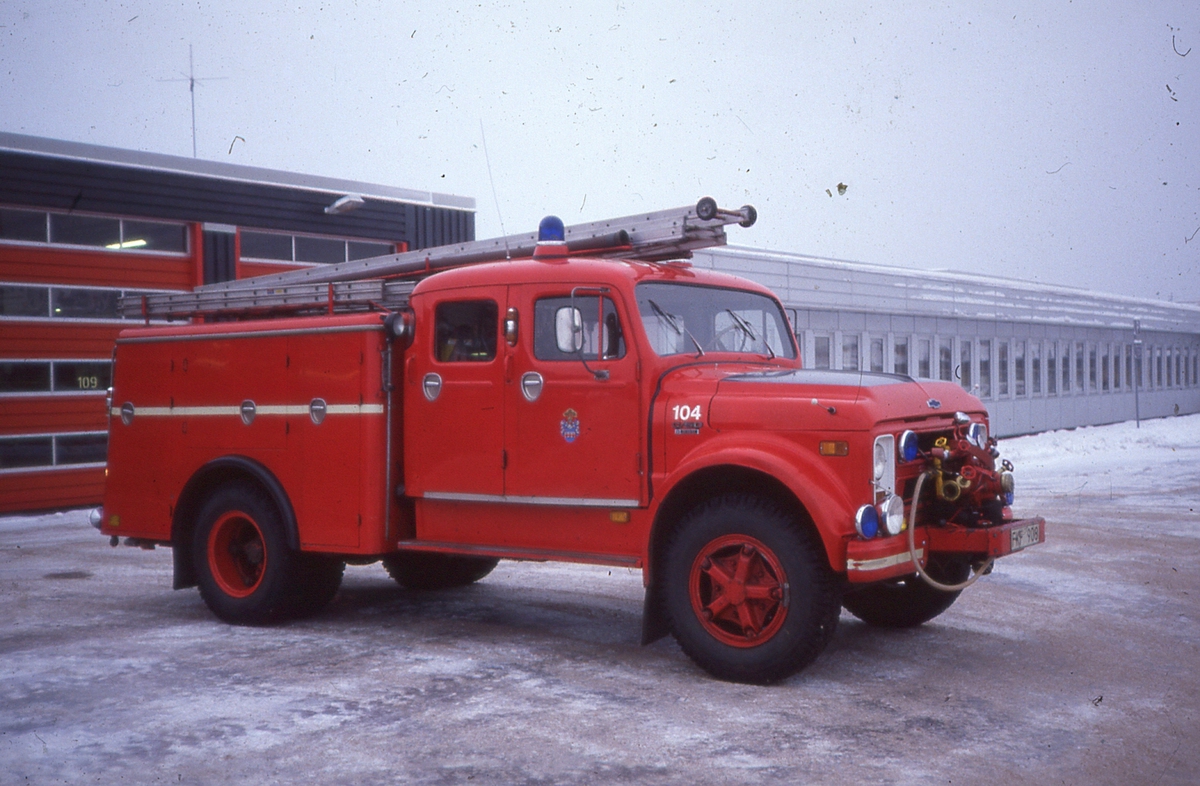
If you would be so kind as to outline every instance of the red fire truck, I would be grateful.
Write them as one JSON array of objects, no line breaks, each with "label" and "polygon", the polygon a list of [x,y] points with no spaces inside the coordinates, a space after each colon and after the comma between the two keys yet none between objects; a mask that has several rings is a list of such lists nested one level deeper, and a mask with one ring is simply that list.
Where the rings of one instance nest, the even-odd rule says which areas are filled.
[{"label": "red fire truck", "polygon": [[1011,466],[1000,460],[983,405],[956,385],[877,373],[805,369],[781,304],[764,286],[678,261],[692,249],[724,242],[727,223],[753,224],[754,209],[721,210],[708,198],[693,207],[571,227],[548,217],[537,236],[516,236],[205,287],[191,293],[142,297],[122,306],[152,319],[187,318],[180,324],[153,324],[120,333],[115,353],[106,495],[93,520],[114,544],[173,547],[175,588],[195,586],[215,615],[234,624],[266,624],[316,612],[337,593],[345,563],[381,560],[393,578],[407,588],[446,588],[477,582],[502,559],[571,561],[641,568],[645,586],[643,641],[671,633],[696,664],[721,679],[765,683],[783,678],[811,663],[831,640],[842,606],[870,625],[917,626],[941,613],[998,558],[1044,540],[1043,519],[1013,520]]}]

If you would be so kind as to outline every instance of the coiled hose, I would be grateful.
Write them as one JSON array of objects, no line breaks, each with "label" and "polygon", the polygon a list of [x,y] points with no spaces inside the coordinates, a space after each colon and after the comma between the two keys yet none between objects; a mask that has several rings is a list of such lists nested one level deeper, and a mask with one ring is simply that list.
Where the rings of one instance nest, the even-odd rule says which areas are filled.
[{"label": "coiled hose", "polygon": [[990,558],[981,566],[975,570],[975,574],[965,581],[957,584],[944,584],[931,577],[922,566],[918,558],[915,547],[915,523],[921,491],[929,473],[922,473],[917,479],[910,511],[907,542],[910,556],[921,578],[930,586],[938,590],[949,592],[961,591],[972,584],[988,571],[994,562],[995,558]]}]

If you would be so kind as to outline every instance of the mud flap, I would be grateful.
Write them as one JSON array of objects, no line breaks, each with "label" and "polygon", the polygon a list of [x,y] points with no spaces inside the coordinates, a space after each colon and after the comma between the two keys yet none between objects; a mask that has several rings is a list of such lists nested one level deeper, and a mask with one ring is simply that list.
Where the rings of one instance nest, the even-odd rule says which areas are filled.
[{"label": "mud flap", "polygon": [[651,644],[667,636],[670,632],[669,624],[662,610],[662,604],[658,602],[657,594],[654,590],[654,586],[652,583],[646,590],[644,601],[641,642],[643,646]]}]

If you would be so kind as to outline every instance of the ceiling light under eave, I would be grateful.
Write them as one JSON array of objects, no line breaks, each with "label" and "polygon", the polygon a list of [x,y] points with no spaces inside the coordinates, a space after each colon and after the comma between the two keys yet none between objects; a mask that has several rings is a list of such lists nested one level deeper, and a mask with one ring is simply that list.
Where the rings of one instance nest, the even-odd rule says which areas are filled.
[{"label": "ceiling light under eave", "polygon": [[362,196],[357,194],[347,194],[338,199],[330,205],[324,208],[324,213],[334,215],[349,212],[362,206],[365,202]]}]

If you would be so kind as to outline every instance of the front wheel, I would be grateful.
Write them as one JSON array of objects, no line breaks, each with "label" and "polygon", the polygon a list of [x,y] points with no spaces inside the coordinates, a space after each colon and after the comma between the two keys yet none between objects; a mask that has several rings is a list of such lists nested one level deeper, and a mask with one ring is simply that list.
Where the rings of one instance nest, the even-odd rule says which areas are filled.
[{"label": "front wheel", "polygon": [[[946,611],[959,596],[960,591],[947,592],[933,588],[918,575],[914,574],[893,581],[870,585],[847,593],[843,600],[845,608],[856,617],[871,626],[897,629],[919,626]],[[931,555],[925,572],[940,583],[958,584],[966,580],[970,573],[970,565],[965,559]]]},{"label": "front wheel", "polygon": [[267,624],[312,613],[327,604],[340,585],[343,565],[337,558],[295,552],[287,545],[285,528],[277,507],[267,494],[253,484],[236,482],[223,485],[212,494],[201,509],[194,533],[193,551],[200,594],[212,612],[222,620],[236,624]]},{"label": "front wheel", "polygon": [[808,665],[825,649],[835,630],[840,607],[836,578],[828,565],[819,540],[795,517],[771,501],[743,495],[726,495],[699,506],[680,522],[669,542],[661,575],[661,593],[674,635],[683,650],[699,666],[722,680],[763,684],[786,678]]}]

